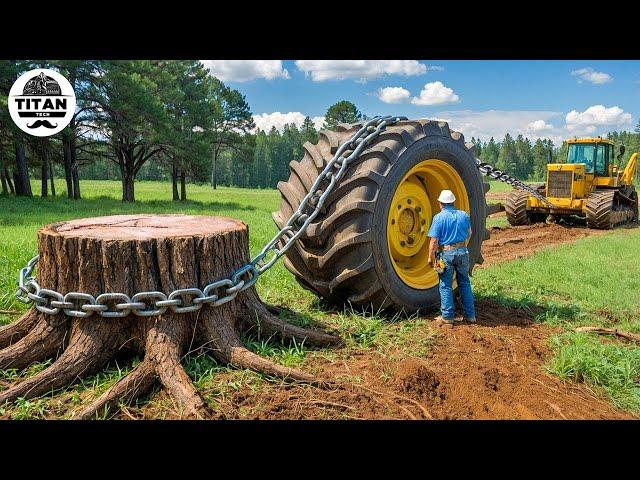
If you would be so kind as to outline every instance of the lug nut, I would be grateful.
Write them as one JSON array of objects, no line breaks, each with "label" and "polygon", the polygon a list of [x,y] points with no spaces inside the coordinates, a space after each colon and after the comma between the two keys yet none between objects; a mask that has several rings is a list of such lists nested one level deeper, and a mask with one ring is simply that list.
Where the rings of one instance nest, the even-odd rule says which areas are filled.
[{"label": "lug nut", "polygon": [[400,242],[400,244],[403,248],[406,244],[404,240]]},{"label": "lug nut", "polygon": [[392,219],[391,222],[392,225],[396,224],[395,223],[395,219]]},{"label": "lug nut", "polygon": [[417,208],[416,206],[416,210],[419,214],[421,212],[421,208],[419,205]]},{"label": "lug nut", "polygon": [[407,203],[410,204],[412,203],[411,199],[407,199]]}]

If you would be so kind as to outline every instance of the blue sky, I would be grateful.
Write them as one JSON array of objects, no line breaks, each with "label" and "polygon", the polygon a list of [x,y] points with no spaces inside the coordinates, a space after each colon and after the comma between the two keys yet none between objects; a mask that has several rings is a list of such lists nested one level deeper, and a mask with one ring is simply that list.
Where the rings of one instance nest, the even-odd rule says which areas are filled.
[{"label": "blue sky", "polygon": [[286,122],[300,123],[306,114],[320,123],[329,105],[343,99],[353,101],[361,111],[369,115],[388,114],[405,115],[412,118],[433,118],[446,120],[467,137],[475,136],[487,141],[490,136],[502,138],[505,132],[522,133],[530,138],[547,137],[557,141],[568,136],[605,134],[609,130],[634,129],[640,113],[640,61],[456,61],[436,60],[366,61],[332,60],[322,61],[221,61],[209,60],[203,61],[212,73],[245,95],[255,116],[257,124],[265,129],[274,124],[278,129]]}]

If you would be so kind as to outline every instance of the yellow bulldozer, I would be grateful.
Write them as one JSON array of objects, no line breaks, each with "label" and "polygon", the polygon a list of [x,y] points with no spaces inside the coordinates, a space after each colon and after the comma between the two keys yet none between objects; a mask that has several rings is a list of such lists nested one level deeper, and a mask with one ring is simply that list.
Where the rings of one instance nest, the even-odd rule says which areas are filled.
[{"label": "yellow bulldozer", "polygon": [[570,220],[586,221],[588,228],[609,229],[621,224],[638,221],[638,196],[633,183],[637,165],[637,153],[633,153],[623,170],[618,163],[625,150],[624,144],[620,146],[619,153],[615,159],[614,142],[605,138],[574,138],[567,140],[567,156],[564,163],[548,163],[546,183],[538,188],[538,195],[515,189],[508,195],[504,207],[510,225],[525,225],[548,220]]}]

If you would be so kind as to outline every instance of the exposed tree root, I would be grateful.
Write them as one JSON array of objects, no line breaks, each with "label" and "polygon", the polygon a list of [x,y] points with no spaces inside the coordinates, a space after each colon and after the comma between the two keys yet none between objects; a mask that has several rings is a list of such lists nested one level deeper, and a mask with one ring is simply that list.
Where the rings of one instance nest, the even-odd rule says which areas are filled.
[{"label": "exposed tree root", "polygon": [[129,405],[137,399],[147,394],[152,388],[156,379],[156,373],[154,364],[150,361],[146,359],[139,364],[127,375],[111,387],[97,399],[77,414],[74,418],[81,419],[92,419],[106,412],[115,412],[120,404]]},{"label": "exposed tree root", "polygon": [[[21,339],[0,351],[0,369],[6,369],[11,368],[22,369],[30,365],[35,362],[41,361],[55,356],[59,349],[63,349],[63,344],[68,331],[67,326],[56,317],[51,317],[47,318],[43,318],[35,325],[34,329]],[[30,315],[37,319],[39,315]]]},{"label": "exposed tree root", "polygon": [[297,369],[283,366],[262,357],[254,353],[242,346],[232,348],[230,358],[230,363],[236,367],[249,369],[286,380],[294,380],[316,384],[320,383],[318,379],[314,376]]},{"label": "exposed tree root", "polygon": [[154,364],[155,370],[161,382],[184,415],[189,418],[205,418],[211,413],[206,404],[192,383],[189,377],[180,363],[181,351],[186,339],[184,333],[188,331],[182,324],[188,319],[170,316],[160,319],[147,335],[147,354],[150,360]]},{"label": "exposed tree root", "polygon": [[640,343],[640,335],[612,328],[607,328],[592,326],[584,326],[575,328],[575,332],[589,332],[603,334],[608,334],[616,336],[638,343]]},{"label": "exposed tree root", "polygon": [[238,337],[230,321],[225,318],[220,319],[215,317],[204,322],[203,325],[207,337],[212,339],[214,346],[213,353],[219,360],[240,368],[246,368],[255,371],[287,380],[295,380],[317,384],[319,383],[315,377],[299,370],[279,365],[252,352],[246,348]]},{"label": "exposed tree root", "polygon": [[29,399],[66,386],[87,375],[97,368],[105,363],[109,356],[95,352],[88,355],[87,352],[76,349],[68,348],[52,365],[41,372],[0,393],[0,404],[13,401],[20,397]]},{"label": "exposed tree root", "polygon": [[321,331],[304,328],[290,324],[282,320],[268,310],[266,306],[258,301],[250,303],[250,310],[254,310],[254,315],[251,316],[251,323],[256,326],[258,335],[266,334],[268,336],[276,334],[281,338],[287,340],[294,340],[299,343],[304,343],[306,345],[319,347],[338,346],[343,344],[343,340],[339,337]]},{"label": "exposed tree root", "polygon": [[16,342],[29,333],[29,331],[33,329],[39,318],[37,310],[34,309],[30,310],[18,320],[8,325],[0,327],[0,349],[4,348]]}]

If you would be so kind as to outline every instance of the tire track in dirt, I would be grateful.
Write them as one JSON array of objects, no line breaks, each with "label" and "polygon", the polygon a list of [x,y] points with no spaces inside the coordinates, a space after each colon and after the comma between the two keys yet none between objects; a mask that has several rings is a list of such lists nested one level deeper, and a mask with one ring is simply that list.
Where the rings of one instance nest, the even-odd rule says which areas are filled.
[{"label": "tire track in dirt", "polygon": [[596,230],[583,227],[554,224],[537,223],[532,225],[513,227],[494,227],[490,228],[491,237],[482,243],[482,253],[485,260],[482,265],[478,265],[474,268],[484,268],[499,263],[529,256],[543,249],[562,244],[575,242],[577,240],[591,236],[603,235],[612,231]]}]

